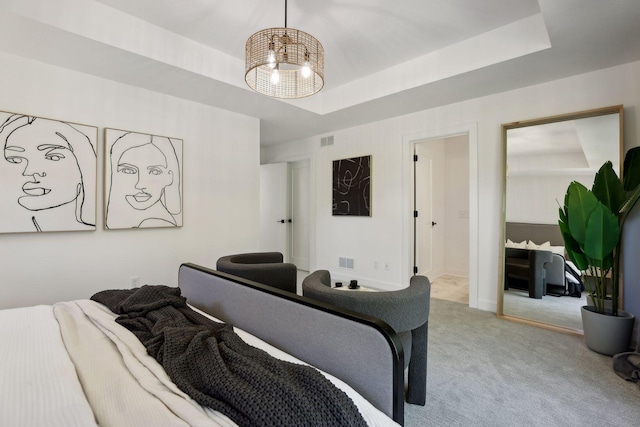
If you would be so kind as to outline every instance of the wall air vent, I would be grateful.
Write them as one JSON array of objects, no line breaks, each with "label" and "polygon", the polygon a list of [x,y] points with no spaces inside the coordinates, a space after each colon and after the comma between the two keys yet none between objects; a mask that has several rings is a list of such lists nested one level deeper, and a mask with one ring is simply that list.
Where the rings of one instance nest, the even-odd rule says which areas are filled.
[{"label": "wall air vent", "polygon": [[344,268],[350,269],[354,269],[355,267],[354,259],[353,258],[339,257],[339,267]]},{"label": "wall air vent", "polygon": [[321,140],[321,147],[330,146],[334,144],[334,136],[332,135],[333,136],[322,137]]}]

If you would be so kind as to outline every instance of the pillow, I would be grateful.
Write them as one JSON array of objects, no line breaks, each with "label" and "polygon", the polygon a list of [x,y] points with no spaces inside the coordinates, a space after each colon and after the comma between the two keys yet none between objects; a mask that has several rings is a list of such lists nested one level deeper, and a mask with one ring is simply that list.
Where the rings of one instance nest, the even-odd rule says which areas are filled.
[{"label": "pillow", "polygon": [[565,247],[563,246],[550,246],[550,248],[549,250],[554,253],[560,255],[564,257],[565,255]]},{"label": "pillow", "polygon": [[507,248],[515,248],[515,243],[509,239],[508,238],[505,246]]},{"label": "pillow", "polygon": [[535,250],[550,250],[550,243],[549,241],[545,242],[542,244],[538,245],[532,241],[530,239],[526,244],[526,249]]},{"label": "pillow", "polygon": [[549,241],[547,241],[543,243],[539,245],[538,244],[538,249],[543,250],[551,251],[551,245]]},{"label": "pillow", "polygon": [[527,241],[525,240],[519,243],[514,243],[514,248],[525,249],[526,249],[527,243]]}]

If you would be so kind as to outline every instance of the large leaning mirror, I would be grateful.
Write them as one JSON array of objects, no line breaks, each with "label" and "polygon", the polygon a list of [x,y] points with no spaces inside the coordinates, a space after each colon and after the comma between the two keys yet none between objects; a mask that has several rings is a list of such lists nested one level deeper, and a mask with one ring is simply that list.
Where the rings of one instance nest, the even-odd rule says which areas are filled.
[{"label": "large leaning mirror", "polygon": [[504,248],[500,262],[500,279],[498,301],[498,316],[573,333],[582,334],[580,307],[586,304],[587,291],[581,292],[581,284],[571,273],[571,263],[565,258],[564,245],[558,226],[558,209],[563,203],[566,190],[570,182],[578,181],[590,189],[596,172],[605,161],[611,160],[617,173],[621,173],[623,106],[614,106],[598,109],[502,125],[503,153],[503,227],[500,245]]}]

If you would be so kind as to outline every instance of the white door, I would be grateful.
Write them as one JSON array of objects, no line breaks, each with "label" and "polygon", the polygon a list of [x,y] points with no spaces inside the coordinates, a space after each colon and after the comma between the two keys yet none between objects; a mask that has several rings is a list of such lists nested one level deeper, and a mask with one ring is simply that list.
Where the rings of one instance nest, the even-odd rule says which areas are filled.
[{"label": "white door", "polygon": [[292,212],[291,235],[291,261],[301,270],[309,271],[309,207],[310,199],[309,160],[292,163],[290,166],[291,184],[291,208]]},{"label": "white door", "polygon": [[259,245],[260,251],[277,251],[283,254],[285,263],[291,259],[289,249],[291,221],[289,202],[289,175],[287,163],[275,163],[260,166],[260,230]]},{"label": "white door", "polygon": [[417,161],[414,161],[414,206],[417,213],[414,219],[415,235],[414,246],[415,250],[414,257],[414,264],[417,268],[416,274],[428,276],[433,267],[433,227],[432,200],[433,191],[432,184],[432,159],[425,154],[426,149],[419,144],[416,144],[414,153],[417,157]]}]

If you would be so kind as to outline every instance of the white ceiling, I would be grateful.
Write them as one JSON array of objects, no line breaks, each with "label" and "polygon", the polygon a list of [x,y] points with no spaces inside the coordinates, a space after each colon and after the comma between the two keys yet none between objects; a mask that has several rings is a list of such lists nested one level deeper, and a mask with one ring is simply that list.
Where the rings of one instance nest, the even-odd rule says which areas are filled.
[{"label": "white ceiling", "polygon": [[0,0],[0,31],[2,51],[260,118],[262,145],[285,142],[403,114],[634,61],[640,60],[640,0],[412,0],[392,1],[372,0],[288,0],[288,26],[306,31],[318,38],[325,48],[325,88],[318,94],[302,100],[280,101],[252,92],[244,82],[244,44],[250,35],[263,28],[284,26],[284,0]]},{"label": "white ceiling", "polygon": [[620,114],[608,114],[599,116],[555,122],[511,129],[507,129],[507,162],[510,176],[555,174],[572,175],[580,174],[593,176],[605,161],[611,161],[615,171],[619,173],[620,159]]}]

